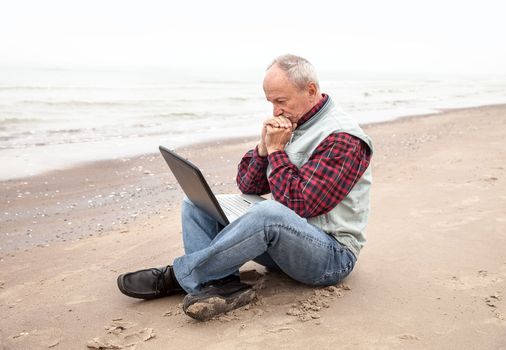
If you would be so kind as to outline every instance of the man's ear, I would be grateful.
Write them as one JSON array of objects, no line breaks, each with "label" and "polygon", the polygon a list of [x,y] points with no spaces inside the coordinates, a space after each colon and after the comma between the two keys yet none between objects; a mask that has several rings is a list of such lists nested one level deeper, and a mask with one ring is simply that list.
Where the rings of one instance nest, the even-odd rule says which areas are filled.
[{"label": "man's ear", "polygon": [[318,89],[316,85],[316,83],[312,82],[311,81],[308,85],[307,89],[309,97],[315,97],[318,91]]}]

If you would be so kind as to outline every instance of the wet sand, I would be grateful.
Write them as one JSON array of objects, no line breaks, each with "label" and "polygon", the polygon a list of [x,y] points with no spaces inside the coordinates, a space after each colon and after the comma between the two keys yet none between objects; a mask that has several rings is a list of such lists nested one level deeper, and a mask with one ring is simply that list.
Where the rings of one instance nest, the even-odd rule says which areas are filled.
[{"label": "wet sand", "polygon": [[[130,299],[119,293],[115,284],[116,275],[128,271],[167,264],[183,252],[179,218],[182,193],[159,154],[94,163],[28,178],[1,182],[0,227],[0,349],[77,349],[135,345],[136,349],[197,348],[287,348],[490,349],[506,348],[506,152],[504,142],[506,131],[506,105],[446,111],[442,114],[409,118],[364,127],[375,141],[376,152],[373,161],[374,183],[371,220],[367,231],[368,243],[362,252],[355,270],[341,285],[324,288],[313,288],[301,285],[250,262],[243,267],[242,278],[254,284],[260,297],[254,304],[205,323],[196,322],[182,314],[179,307],[182,297],[178,296],[147,302]],[[185,147],[179,152],[200,166],[216,193],[236,192],[235,175],[237,163],[245,151],[254,146],[256,139],[237,139]]]}]

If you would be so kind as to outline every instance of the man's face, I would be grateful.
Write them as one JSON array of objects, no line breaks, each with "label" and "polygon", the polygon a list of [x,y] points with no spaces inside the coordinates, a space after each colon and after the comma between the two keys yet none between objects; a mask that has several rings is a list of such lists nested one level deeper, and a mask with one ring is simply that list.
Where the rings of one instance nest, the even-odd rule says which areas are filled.
[{"label": "man's face", "polygon": [[292,123],[297,123],[299,119],[313,107],[319,100],[317,93],[315,84],[311,83],[305,89],[301,90],[290,81],[285,72],[276,65],[273,65],[266,73],[263,84],[264,92],[267,100],[273,104],[273,116],[277,117],[282,115],[289,119]]}]

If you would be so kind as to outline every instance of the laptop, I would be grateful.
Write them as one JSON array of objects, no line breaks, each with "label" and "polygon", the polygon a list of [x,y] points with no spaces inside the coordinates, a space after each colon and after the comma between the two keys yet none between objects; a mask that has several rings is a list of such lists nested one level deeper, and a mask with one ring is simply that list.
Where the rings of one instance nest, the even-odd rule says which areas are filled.
[{"label": "laptop", "polygon": [[190,162],[163,146],[159,146],[159,149],[166,162],[186,195],[195,205],[204,211],[223,225],[226,226],[247,212],[254,203],[264,200],[266,199],[257,195],[240,194],[214,195],[200,170]]}]

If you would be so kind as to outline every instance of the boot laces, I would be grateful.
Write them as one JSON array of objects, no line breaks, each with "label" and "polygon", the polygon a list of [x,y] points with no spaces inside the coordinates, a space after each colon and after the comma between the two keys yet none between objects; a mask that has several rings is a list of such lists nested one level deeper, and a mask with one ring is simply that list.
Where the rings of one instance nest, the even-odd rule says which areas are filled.
[{"label": "boot laces", "polygon": [[156,268],[152,269],[152,273],[155,277],[155,286],[154,284],[156,294],[164,293],[166,291],[167,287],[165,281],[165,274],[167,270],[168,266],[160,269]]}]

